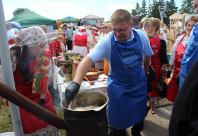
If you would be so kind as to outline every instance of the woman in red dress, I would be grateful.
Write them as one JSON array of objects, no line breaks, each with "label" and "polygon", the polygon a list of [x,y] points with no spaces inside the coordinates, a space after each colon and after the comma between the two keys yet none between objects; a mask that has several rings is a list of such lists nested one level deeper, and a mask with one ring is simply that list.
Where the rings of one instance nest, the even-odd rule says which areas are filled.
[{"label": "woman in red dress", "polygon": [[173,75],[168,85],[167,92],[167,97],[166,97],[169,101],[174,102],[179,90],[179,88],[176,84],[176,78],[178,74],[180,71],[180,69],[182,58],[184,54],[186,47],[187,46],[190,39],[190,35],[191,31],[192,30],[194,25],[198,22],[198,17],[196,16],[191,16],[185,21],[186,34],[182,35],[177,38],[175,43],[172,49],[171,54],[170,60],[169,65],[170,63],[169,69],[167,73],[167,79],[168,77],[169,79],[172,72],[174,66],[174,70]]},{"label": "woman in red dress", "polygon": [[157,34],[160,28],[160,20],[155,18],[151,18],[148,22],[146,27],[148,28],[146,29],[149,34],[148,37],[149,37],[150,45],[154,54],[155,55],[151,56],[151,65],[154,69],[156,76],[155,80],[152,83],[153,89],[148,95],[150,98],[150,100],[148,104],[151,108],[151,113],[154,114],[155,114],[155,103],[157,100],[158,95],[157,84],[159,81],[161,77],[161,74],[165,72],[166,66],[167,62],[168,63],[167,59],[166,48],[166,44],[162,37]]},{"label": "woman in red dress", "polygon": [[[15,87],[16,85],[16,91],[43,107],[55,114],[56,114],[50,94],[47,88],[48,74],[49,70],[49,66],[51,59],[51,57],[48,51],[44,49],[45,45],[46,45],[48,40],[46,35],[43,30],[39,27],[30,27],[22,30],[18,32],[14,39],[17,42],[18,46],[12,47],[10,51],[11,53],[11,57],[13,65],[14,75]],[[59,135],[58,129],[54,127],[28,112],[20,108],[19,109],[24,133],[26,136],[30,136],[37,135],[42,136],[46,135],[55,136]]]}]

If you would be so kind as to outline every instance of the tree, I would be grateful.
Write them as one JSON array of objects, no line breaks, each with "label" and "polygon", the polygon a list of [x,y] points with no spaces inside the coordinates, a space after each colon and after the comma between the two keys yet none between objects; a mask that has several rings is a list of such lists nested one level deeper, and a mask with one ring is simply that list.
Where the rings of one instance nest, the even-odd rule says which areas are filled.
[{"label": "tree", "polygon": [[147,11],[146,0],[142,0],[141,14],[142,19],[144,17],[146,17],[147,13]]},{"label": "tree", "polygon": [[179,10],[181,14],[186,13],[191,13],[189,14],[194,13],[195,13],[194,6],[194,0],[183,0],[182,2],[181,9]]},{"label": "tree", "polygon": [[164,24],[169,25],[167,24],[171,24],[170,23],[169,17],[173,14],[177,12],[178,8],[177,6],[176,8],[175,0],[170,0],[165,2],[164,0],[153,0],[153,1],[152,5],[149,1],[149,5],[148,9],[149,11],[148,13],[148,17],[153,17],[161,19],[160,17],[159,6],[165,6],[166,3],[167,5],[167,7],[165,13],[167,16],[168,17],[163,17]]},{"label": "tree", "polygon": [[26,10],[27,10],[31,11],[29,9],[25,8],[19,8],[15,9],[15,11],[13,13],[13,17],[21,13]]},{"label": "tree", "polygon": [[149,1],[148,8],[147,17],[150,17],[151,16],[152,8],[152,3],[151,5],[150,0]]},{"label": "tree", "polygon": [[159,6],[159,2],[157,0],[153,0],[153,3],[151,4],[152,6],[151,7],[151,11],[149,17],[159,18],[160,20]]},{"label": "tree", "polygon": [[139,3],[136,3],[136,8],[134,9],[132,9],[132,14],[131,12],[132,15],[137,17],[139,21],[142,19],[141,16],[141,6],[140,8]]}]

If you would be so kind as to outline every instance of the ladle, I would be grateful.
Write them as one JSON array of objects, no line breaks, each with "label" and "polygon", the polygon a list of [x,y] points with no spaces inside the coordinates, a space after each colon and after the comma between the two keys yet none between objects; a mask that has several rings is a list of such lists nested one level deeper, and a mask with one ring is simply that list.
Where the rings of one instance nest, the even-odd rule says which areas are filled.
[{"label": "ladle", "polygon": [[88,84],[92,85],[96,82],[92,82],[87,79],[87,77],[83,77],[90,83]]}]

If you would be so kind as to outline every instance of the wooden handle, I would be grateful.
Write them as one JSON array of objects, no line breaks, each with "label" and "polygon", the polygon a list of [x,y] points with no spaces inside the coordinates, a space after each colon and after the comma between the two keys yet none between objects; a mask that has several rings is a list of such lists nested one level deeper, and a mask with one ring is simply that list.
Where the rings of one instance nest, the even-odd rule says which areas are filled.
[{"label": "wooden handle", "polygon": [[90,84],[90,81],[86,78],[88,77],[83,77],[89,82]]},{"label": "wooden handle", "polygon": [[0,96],[1,96],[11,102],[18,106],[34,115],[48,123],[59,129],[65,129],[67,128],[66,123],[66,121],[61,118],[57,116],[53,113],[44,108],[27,98],[21,94],[15,91],[11,88],[4,84],[5,83],[0,82]]}]

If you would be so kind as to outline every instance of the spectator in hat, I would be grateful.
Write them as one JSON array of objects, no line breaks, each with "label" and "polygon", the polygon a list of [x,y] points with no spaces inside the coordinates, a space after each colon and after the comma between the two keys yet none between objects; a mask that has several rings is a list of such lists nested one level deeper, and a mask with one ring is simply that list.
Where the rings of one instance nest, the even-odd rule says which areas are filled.
[{"label": "spectator in hat", "polygon": [[95,48],[93,47],[98,43],[99,39],[100,36],[96,33],[97,28],[95,27],[91,27],[90,31],[91,30],[90,40],[91,46],[91,48]]},{"label": "spectator in hat", "polygon": [[21,25],[19,23],[15,22],[8,22],[7,25],[7,30],[8,28],[7,35],[9,48],[13,47],[14,45],[15,47],[16,42],[14,41],[14,37],[17,33],[18,31],[22,29]]}]

